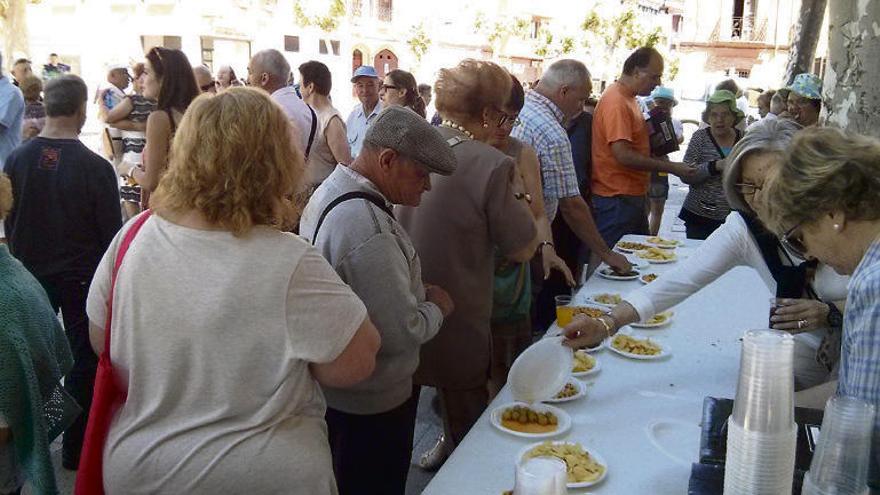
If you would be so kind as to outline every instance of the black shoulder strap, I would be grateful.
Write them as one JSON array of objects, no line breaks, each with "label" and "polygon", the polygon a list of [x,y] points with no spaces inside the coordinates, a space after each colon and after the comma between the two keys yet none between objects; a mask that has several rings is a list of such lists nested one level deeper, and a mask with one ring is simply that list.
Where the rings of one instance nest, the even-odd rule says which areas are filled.
[{"label": "black shoulder strap", "polygon": [[325,207],[317,222],[312,238],[311,242],[314,246],[319,230],[322,225],[325,218],[331,210],[341,203],[353,199],[364,199],[374,204],[390,216],[394,216],[392,211],[382,199],[373,194],[361,191],[354,191],[343,194],[332,201]]},{"label": "black shoulder strap", "polygon": [[318,118],[315,112],[310,105],[306,104],[309,109],[312,117],[310,133],[308,140],[307,147],[305,151],[305,157],[308,158],[315,136],[317,128],[317,122]]},{"label": "black shoulder strap", "polygon": [[707,128],[706,133],[721,158],[726,158],[726,156],[722,149],[715,139],[711,132],[711,130]]},{"label": "black shoulder strap", "polygon": [[177,125],[174,119],[173,113],[171,109],[165,109],[165,113],[166,113],[169,119],[171,128],[171,135],[173,136],[176,132],[176,125]]}]

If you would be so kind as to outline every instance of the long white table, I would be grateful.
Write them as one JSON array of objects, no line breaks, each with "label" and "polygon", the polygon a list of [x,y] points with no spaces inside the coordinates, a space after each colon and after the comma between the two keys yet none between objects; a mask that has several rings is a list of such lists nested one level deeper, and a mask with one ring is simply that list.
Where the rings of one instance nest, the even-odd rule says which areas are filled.
[{"label": "long white table", "polygon": [[[672,356],[660,361],[637,361],[620,356],[606,349],[594,354],[602,365],[599,373],[585,378],[587,397],[556,405],[572,415],[573,425],[569,431],[552,439],[579,442],[604,457],[608,470],[605,480],[589,489],[573,490],[569,493],[679,495],[687,492],[691,463],[698,460],[702,403],[705,396],[733,398],[737,382],[742,333],[750,329],[766,328],[770,293],[754,271],[738,267],[674,308],[675,315],[672,324],[658,329],[633,331],[638,337],[648,336],[671,348]],[[490,424],[489,415],[493,409],[512,400],[509,388],[505,386],[422,494],[429,495],[466,494],[498,494],[513,488],[515,457],[522,448],[537,441],[518,438],[497,430]],[[575,303],[583,303],[591,293],[626,293],[642,286],[638,281],[610,281],[594,275],[575,296]],[[680,261],[666,265],[656,264],[645,270],[661,274],[675,268]],[[699,241],[686,241],[686,245],[678,249],[679,257],[690,256]],[[627,236],[624,240],[643,241],[643,236]],[[559,331],[555,324],[548,332]]]}]

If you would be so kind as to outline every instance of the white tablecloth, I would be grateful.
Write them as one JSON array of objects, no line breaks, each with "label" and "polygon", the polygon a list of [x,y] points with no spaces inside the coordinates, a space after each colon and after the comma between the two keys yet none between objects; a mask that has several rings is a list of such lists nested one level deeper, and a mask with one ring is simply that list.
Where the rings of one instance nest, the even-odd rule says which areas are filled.
[{"label": "white tablecloth", "polygon": [[[571,415],[574,424],[568,432],[553,439],[579,442],[603,456],[609,466],[605,481],[588,489],[573,490],[569,493],[678,495],[686,493],[691,463],[698,460],[701,415],[704,396],[734,398],[739,367],[740,337],[748,329],[767,328],[769,290],[750,268],[736,268],[673,309],[675,315],[672,324],[660,329],[633,331],[637,336],[648,336],[671,348],[672,356],[661,361],[638,361],[625,358],[605,349],[594,354],[601,364],[600,372],[584,379],[587,384],[587,397],[572,402],[556,404]],[[489,423],[489,414],[496,407],[511,401],[510,390],[505,387],[423,492],[427,495],[476,494],[500,494],[514,486],[514,464],[516,455],[523,447],[537,441],[517,438],[497,430]],[[585,302],[589,294],[610,292],[625,294],[642,286],[638,281],[609,281],[594,275],[575,296],[575,303]],[[699,242],[687,241],[686,247],[677,249],[680,256],[690,256]],[[646,270],[660,274],[674,268],[677,263],[652,266]],[[627,236],[625,240],[643,241],[643,236]]]}]

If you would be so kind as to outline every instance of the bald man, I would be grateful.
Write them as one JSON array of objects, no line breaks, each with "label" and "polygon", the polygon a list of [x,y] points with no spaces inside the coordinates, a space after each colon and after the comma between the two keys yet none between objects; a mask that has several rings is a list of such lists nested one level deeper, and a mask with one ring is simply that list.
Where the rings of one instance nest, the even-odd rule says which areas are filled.
[{"label": "bald man", "polygon": [[293,86],[288,84],[291,77],[291,71],[290,66],[282,53],[273,49],[268,49],[259,52],[253,56],[248,65],[248,83],[252,86],[265,90],[281,106],[292,125],[299,148],[307,159],[317,128],[317,117],[315,113],[300,97]]}]

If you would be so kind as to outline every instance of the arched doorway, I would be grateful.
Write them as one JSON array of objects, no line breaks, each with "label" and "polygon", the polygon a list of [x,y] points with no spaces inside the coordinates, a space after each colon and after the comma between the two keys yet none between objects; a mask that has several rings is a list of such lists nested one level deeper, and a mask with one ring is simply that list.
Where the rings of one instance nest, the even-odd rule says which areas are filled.
[{"label": "arched doorway", "polygon": [[374,59],[374,66],[380,78],[383,78],[386,73],[398,68],[398,58],[394,53],[386,49],[384,49],[377,53]]},{"label": "arched doorway", "polygon": [[359,67],[363,66],[363,53],[360,49],[355,49],[352,53],[352,73]]}]

